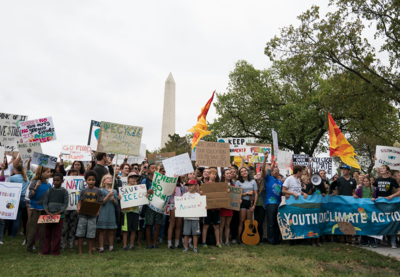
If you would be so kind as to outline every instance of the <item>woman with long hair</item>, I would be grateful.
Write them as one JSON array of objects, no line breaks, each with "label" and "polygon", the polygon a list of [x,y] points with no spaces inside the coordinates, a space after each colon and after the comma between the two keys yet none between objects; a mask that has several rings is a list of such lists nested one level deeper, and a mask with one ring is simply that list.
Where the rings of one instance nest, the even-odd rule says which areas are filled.
[{"label": "woman with long hair", "polygon": [[[222,237],[222,234],[225,227],[225,245],[228,246],[230,245],[229,241],[230,229],[230,225],[232,220],[233,214],[234,211],[232,210],[221,208],[220,211],[220,221],[221,219],[220,226],[220,230],[219,234],[220,238],[219,240],[222,246],[223,245],[224,245]],[[228,186],[235,186],[233,182],[231,180],[231,171],[230,169],[226,169],[222,171],[222,173],[221,182],[228,183]]]},{"label": "woman with long hair", "polygon": [[[265,216],[266,211],[261,201],[261,197],[257,197],[257,200],[255,209],[254,214],[254,218],[258,223],[258,230],[260,237],[260,243],[262,242],[263,238],[263,223]],[[255,175],[254,179],[257,185],[257,195],[259,196],[264,187],[264,179],[261,174],[261,171]]]}]

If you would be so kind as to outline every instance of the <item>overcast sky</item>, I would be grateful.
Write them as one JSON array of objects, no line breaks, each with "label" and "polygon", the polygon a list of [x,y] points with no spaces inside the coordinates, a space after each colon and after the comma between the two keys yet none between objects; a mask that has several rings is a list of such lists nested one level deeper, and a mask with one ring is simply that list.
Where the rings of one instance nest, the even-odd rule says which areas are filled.
[{"label": "overcast sky", "polygon": [[[87,144],[90,119],[144,127],[142,142],[151,150],[160,147],[164,86],[168,74],[172,72],[176,85],[176,133],[183,135],[194,125],[201,108],[208,101],[213,91],[225,92],[229,81],[228,76],[237,61],[243,59],[260,69],[270,66],[268,58],[263,54],[265,45],[272,37],[279,34],[279,28],[293,24],[297,26],[296,16],[310,8],[313,3],[321,6],[321,15],[327,12],[328,0],[238,1],[98,1],[3,1],[0,5],[0,112],[28,115],[30,119],[52,116],[58,140],[41,145],[45,154],[58,155],[63,144]],[[211,121],[216,117],[215,108],[211,107],[207,120]]]}]

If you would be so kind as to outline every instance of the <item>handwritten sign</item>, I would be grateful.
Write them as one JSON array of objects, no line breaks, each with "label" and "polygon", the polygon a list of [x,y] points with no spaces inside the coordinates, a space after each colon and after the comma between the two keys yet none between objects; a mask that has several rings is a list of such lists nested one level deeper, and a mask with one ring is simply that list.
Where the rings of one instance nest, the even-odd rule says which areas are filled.
[{"label": "handwritten sign", "polygon": [[376,155],[375,168],[379,168],[383,165],[387,165],[389,166],[391,170],[400,170],[400,148],[398,148],[386,146],[377,145],[376,148]]},{"label": "handwritten sign", "polygon": [[60,221],[61,215],[40,215],[37,223],[39,224],[52,223],[58,223]]},{"label": "handwritten sign", "polygon": [[229,143],[209,142],[204,141],[200,141],[197,146],[196,153],[197,162],[199,166],[220,167],[230,167],[230,147]]},{"label": "handwritten sign", "polygon": [[146,156],[146,144],[141,143],[140,148],[139,155],[138,157],[134,156],[128,156],[127,163],[130,164],[137,163],[139,164],[143,162]]},{"label": "handwritten sign", "polygon": [[[66,210],[77,210],[77,206],[79,199],[79,195],[81,190],[87,187],[87,184],[85,180],[84,181],[84,176],[64,176],[63,178],[64,180],[62,184],[62,187],[66,189],[68,192],[68,205]],[[53,185],[53,178],[49,178],[49,183]]]},{"label": "handwritten sign", "polygon": [[206,200],[206,196],[180,196],[182,197],[175,196],[175,216],[178,217],[205,217],[207,216],[207,212],[206,208],[207,204]]},{"label": "handwritten sign", "polygon": [[321,170],[323,170],[325,171],[327,176],[331,176],[332,174],[332,157],[312,157],[311,160],[311,164],[313,171],[313,173],[317,173]]},{"label": "handwritten sign", "polygon": [[149,164],[153,163],[157,165],[157,166],[161,164],[163,161],[167,159],[175,156],[175,152],[169,152],[167,153],[149,154],[148,157],[148,162]]},{"label": "handwritten sign", "polygon": [[163,161],[163,164],[166,171],[166,175],[170,177],[174,176],[176,174],[180,176],[194,171],[192,164],[190,160],[188,152],[183,154],[167,159]]},{"label": "handwritten sign", "polygon": [[229,193],[229,202],[230,200],[229,206],[223,208],[238,211],[240,210],[240,204],[242,192],[242,188],[241,187],[229,186],[230,193],[229,191],[228,195]]},{"label": "handwritten sign", "polygon": [[0,146],[0,159],[1,163],[3,163],[3,159],[5,154],[5,147]]},{"label": "handwritten sign", "polygon": [[0,182],[0,219],[16,220],[20,201],[20,197],[22,188],[22,184],[20,183]]},{"label": "handwritten sign", "polygon": [[101,122],[99,121],[91,120],[91,124],[90,125],[88,141],[87,145],[91,147],[92,150],[96,151],[97,149],[98,141],[100,130],[100,126]]},{"label": "handwritten sign", "polygon": [[63,159],[66,160],[90,161],[91,161],[92,157],[91,154],[91,150],[92,150],[90,146],[80,145],[63,145],[62,147]]},{"label": "handwritten sign", "polygon": [[279,154],[278,137],[277,132],[273,130],[272,131],[273,142],[274,148],[274,154],[275,158],[279,159],[278,158]]},{"label": "handwritten sign", "polygon": [[279,159],[277,159],[277,163],[281,174],[284,175],[289,175],[291,172],[291,167],[292,153],[288,151],[285,151],[279,150]]},{"label": "handwritten sign", "polygon": [[18,143],[18,149],[22,160],[26,161],[33,157],[33,152],[42,153],[42,150],[40,142],[28,142],[26,143]]},{"label": "handwritten sign", "polygon": [[140,150],[141,141],[143,132],[143,128],[141,127],[125,125],[114,123],[106,122],[102,121],[100,125],[100,130],[97,151],[101,152],[117,154],[135,156],[139,156]]},{"label": "handwritten sign", "polygon": [[146,196],[147,192],[146,186],[144,183],[143,185],[125,186],[123,187],[124,193],[121,197],[122,197],[120,201],[121,203],[121,208],[123,209],[137,206],[142,205],[147,205],[149,204],[149,200]]},{"label": "handwritten sign", "polygon": [[159,213],[164,213],[172,194],[174,191],[176,186],[177,178],[169,177],[163,175],[155,171],[152,183],[152,189],[155,193],[149,195],[149,207],[153,210]]},{"label": "handwritten sign", "polygon": [[22,138],[24,143],[29,142],[38,142],[43,143],[56,140],[56,135],[54,125],[51,117],[43,118],[32,120],[21,122],[20,123]]},{"label": "handwritten sign", "polygon": [[310,165],[309,160],[309,155],[307,154],[293,154],[292,158],[293,160],[293,165],[308,166]]},{"label": "handwritten sign", "polygon": [[255,138],[234,138],[230,137],[228,138],[218,138],[217,141],[221,143],[229,143],[230,147],[230,156],[239,156],[239,154],[244,155],[246,152],[246,144],[249,143],[253,143],[255,142]]},{"label": "handwritten sign", "polygon": [[20,124],[22,122],[27,120],[28,116],[23,115],[19,115],[4,113],[0,113],[0,133],[1,141],[6,140],[7,140],[7,138],[17,139],[21,137]]},{"label": "handwritten sign", "polygon": [[56,157],[35,152],[34,151],[32,158],[31,163],[36,164],[36,165],[48,168],[55,169],[57,161],[57,157]]},{"label": "handwritten sign", "polygon": [[227,191],[229,186],[228,183],[205,183],[201,185],[201,189],[203,193],[203,195],[207,196],[207,205],[208,209],[225,208],[229,207],[230,206],[230,202],[229,195]]}]

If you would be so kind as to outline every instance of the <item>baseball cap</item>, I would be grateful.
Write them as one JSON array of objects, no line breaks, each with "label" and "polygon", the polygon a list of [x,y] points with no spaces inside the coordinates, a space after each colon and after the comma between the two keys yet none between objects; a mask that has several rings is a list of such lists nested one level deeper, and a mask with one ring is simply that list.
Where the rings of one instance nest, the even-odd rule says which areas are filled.
[{"label": "baseball cap", "polygon": [[197,185],[198,184],[196,180],[192,179],[188,181],[185,185],[185,186],[192,185]]},{"label": "baseball cap", "polygon": [[138,175],[134,172],[132,172],[128,174],[128,178],[134,177],[138,177]]},{"label": "baseball cap", "polygon": [[339,168],[341,169],[346,169],[351,170],[351,167],[348,165],[344,165]]}]

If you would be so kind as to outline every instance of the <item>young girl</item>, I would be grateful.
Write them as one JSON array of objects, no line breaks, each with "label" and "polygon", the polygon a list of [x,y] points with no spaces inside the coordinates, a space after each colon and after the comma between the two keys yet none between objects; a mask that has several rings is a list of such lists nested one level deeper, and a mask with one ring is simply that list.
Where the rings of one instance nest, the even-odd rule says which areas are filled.
[{"label": "young girl", "polygon": [[[46,168],[38,166],[35,172],[35,176],[31,182],[29,186],[30,209],[29,224],[29,229],[27,247],[27,251],[32,254],[33,246],[35,239],[36,233],[38,225],[37,223],[40,215],[44,215],[45,213],[43,206],[44,197],[46,192],[52,185],[46,181],[53,176],[50,168]],[[38,254],[42,255],[43,246],[44,238],[44,224],[40,224],[39,229],[39,239]]]},{"label": "young girl", "polygon": [[106,174],[102,179],[100,187],[104,198],[102,202],[102,206],[99,215],[97,225],[97,229],[100,229],[99,240],[99,252],[104,254],[104,249],[103,244],[105,231],[109,230],[108,234],[109,244],[109,251],[114,251],[113,246],[114,232],[117,228],[115,216],[115,207],[118,203],[118,195],[116,191],[112,187],[112,177],[110,174]]},{"label": "young girl", "polygon": [[[257,199],[254,216],[255,219],[258,223],[258,230],[260,237],[260,243],[262,242],[263,238],[263,223],[265,216],[266,211],[262,204],[261,199],[260,197],[257,197]],[[258,196],[259,196],[264,186],[264,179],[261,174],[261,169],[260,172],[256,174],[254,178],[256,182],[257,186],[257,192]]]},{"label": "young girl", "polygon": [[[182,196],[183,186],[182,186],[185,175],[183,175],[178,177],[177,183],[174,191],[170,199],[170,219],[168,231],[168,248],[171,249],[178,248],[178,249],[182,248],[179,244],[179,240],[181,232],[182,226],[182,217],[178,217],[178,218],[175,217],[175,213],[174,204],[175,204],[174,197],[177,196]],[[175,228],[175,247],[172,246],[172,237],[174,230]]]},{"label": "young girl", "polygon": [[[220,211],[220,217],[221,221],[220,226],[220,233],[219,231],[220,238],[219,240],[222,245],[224,245],[222,237],[222,234],[225,227],[225,245],[228,246],[230,245],[229,240],[230,230],[230,226],[233,215],[233,210],[232,210],[221,208]],[[221,182],[229,183],[227,184],[230,186],[235,186],[231,180],[231,170],[227,169],[222,171],[222,175]]]}]

